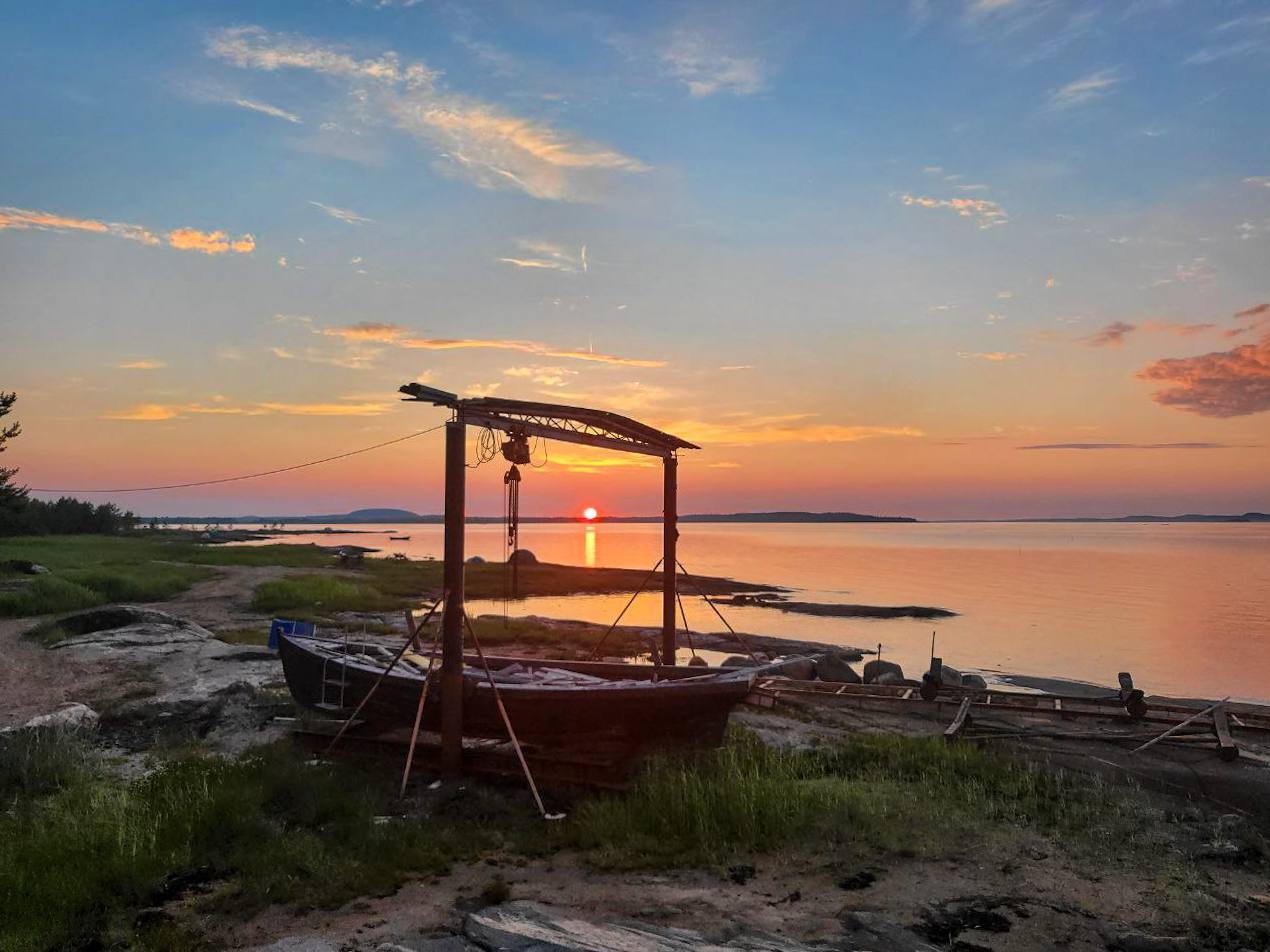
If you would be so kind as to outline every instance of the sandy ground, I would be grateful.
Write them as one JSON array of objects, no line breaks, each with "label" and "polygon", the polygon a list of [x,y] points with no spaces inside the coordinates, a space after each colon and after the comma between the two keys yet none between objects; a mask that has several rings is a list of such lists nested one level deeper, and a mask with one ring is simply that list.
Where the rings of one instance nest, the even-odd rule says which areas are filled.
[{"label": "sandy ground", "polygon": [[[1133,871],[1093,868],[1066,858],[1043,839],[1014,835],[990,842],[954,860],[887,859],[876,864],[846,865],[831,853],[767,854],[738,862],[754,866],[753,878],[738,884],[724,871],[693,870],[662,873],[596,873],[568,854],[535,861],[490,860],[457,868],[448,876],[407,885],[391,897],[359,899],[337,910],[299,915],[277,907],[238,925],[213,924],[230,948],[253,948],[290,936],[318,935],[344,948],[373,949],[379,942],[407,940],[460,929],[464,911],[480,905],[478,894],[498,876],[508,883],[512,898],[535,900],[601,923],[628,920],[695,929],[716,940],[743,930],[765,931],[804,941],[829,940],[842,935],[841,916],[851,912],[876,913],[904,927],[920,923],[927,911],[946,902],[976,902],[1003,915],[1006,931],[968,930],[960,933],[961,948],[1103,950],[1113,935],[1138,929],[1163,935],[1154,878]],[[1265,888],[1263,880],[1232,870],[1220,887],[1234,897],[1253,895]],[[865,869],[877,879],[864,889],[846,889],[839,883]]]}]

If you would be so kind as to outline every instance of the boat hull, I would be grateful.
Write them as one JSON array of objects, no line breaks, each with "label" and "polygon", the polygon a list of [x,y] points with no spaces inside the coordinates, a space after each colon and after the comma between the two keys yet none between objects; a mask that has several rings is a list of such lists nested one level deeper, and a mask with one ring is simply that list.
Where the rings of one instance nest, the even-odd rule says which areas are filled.
[{"label": "boat hull", "polygon": [[[721,744],[730,710],[748,694],[753,680],[745,675],[690,680],[684,676],[652,681],[649,666],[604,665],[610,679],[624,683],[591,687],[556,687],[533,684],[500,683],[497,690],[520,743],[546,748],[616,748],[627,751],[685,747],[712,747]],[[366,700],[357,717],[374,730],[413,726],[424,678],[417,666],[418,656],[381,677],[388,663],[334,658],[320,641],[283,635],[279,640],[279,650],[289,690],[298,705],[345,717]],[[469,674],[463,678],[463,735],[470,737],[507,739],[507,731],[487,679]],[[441,687],[438,669],[432,672],[422,719],[423,730],[440,731]],[[577,670],[577,663],[536,661],[521,663]]]}]

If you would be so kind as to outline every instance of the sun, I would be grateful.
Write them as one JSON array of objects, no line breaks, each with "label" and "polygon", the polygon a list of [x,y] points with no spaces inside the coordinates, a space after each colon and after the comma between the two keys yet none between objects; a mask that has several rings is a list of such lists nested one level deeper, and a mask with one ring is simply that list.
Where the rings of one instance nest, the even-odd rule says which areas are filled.
[{"label": "sun", "polygon": [[598,517],[598,512],[596,508],[592,506],[588,506],[583,510],[582,515],[585,521],[593,521]]}]

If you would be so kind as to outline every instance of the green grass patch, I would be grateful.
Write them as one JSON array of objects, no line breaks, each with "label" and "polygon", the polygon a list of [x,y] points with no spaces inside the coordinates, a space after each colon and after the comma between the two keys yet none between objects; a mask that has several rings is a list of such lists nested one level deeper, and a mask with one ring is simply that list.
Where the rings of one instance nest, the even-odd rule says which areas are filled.
[{"label": "green grass patch", "polygon": [[19,588],[0,593],[0,617],[23,617],[48,613],[71,611],[100,604],[102,596],[84,586],[54,575],[42,575],[33,577]]},{"label": "green grass patch", "polygon": [[[453,860],[500,846],[523,828],[532,839],[531,816],[521,803],[512,811],[496,794],[480,793],[464,806],[464,815],[439,822],[418,818],[379,818],[392,781],[330,765],[312,765],[298,752],[281,746],[264,748],[234,762],[194,756],[172,760],[136,783],[70,778],[52,795],[19,801],[0,823],[0,950],[138,946],[144,941],[134,925],[136,911],[173,897],[182,882],[223,881],[212,904],[222,911],[246,914],[272,903],[291,903],[301,908],[332,907],[358,895],[387,895],[409,877],[441,873]],[[493,798],[483,817],[478,806],[482,797]],[[490,811],[502,817],[498,824],[490,823]]]},{"label": "green grass patch", "polygon": [[[494,615],[483,615],[471,620],[483,649],[494,651],[505,646],[527,646],[553,649],[552,657],[582,660],[589,659],[602,634],[593,627],[577,628],[566,625],[551,625],[527,618],[504,618]],[[604,642],[599,654],[606,657],[633,657],[648,649],[646,639],[630,631],[614,630]]]},{"label": "green grass patch", "polygon": [[717,865],[736,855],[806,845],[830,846],[841,855],[874,851],[924,856],[959,849],[992,829],[1025,829],[1064,836],[1087,847],[1111,847],[1128,855],[1136,838],[1149,835],[1158,817],[1142,801],[1088,777],[1078,778],[981,752],[973,747],[884,735],[857,735],[830,749],[796,751],[771,749],[746,732],[734,732],[725,748],[694,757],[661,759],[650,764],[628,795],[591,799],[574,810],[572,836],[599,867],[622,869]]},{"label": "green grass patch", "polygon": [[369,584],[357,579],[328,575],[295,575],[262,583],[256,587],[251,604],[252,609],[264,612],[294,611],[309,611],[320,615],[348,611],[372,611],[387,610],[397,606],[397,600],[383,594]]},{"label": "green grass patch", "polygon": [[91,776],[96,763],[96,756],[86,734],[81,731],[51,727],[12,731],[0,734],[0,809],[8,808],[15,800],[41,797]]}]

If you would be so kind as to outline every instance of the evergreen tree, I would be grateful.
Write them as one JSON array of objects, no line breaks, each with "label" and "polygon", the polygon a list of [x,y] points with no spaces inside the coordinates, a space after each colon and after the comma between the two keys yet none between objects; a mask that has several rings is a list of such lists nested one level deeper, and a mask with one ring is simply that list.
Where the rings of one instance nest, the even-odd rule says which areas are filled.
[{"label": "evergreen tree", "polygon": [[[14,530],[21,524],[28,502],[26,488],[18,485],[14,482],[18,469],[0,466],[0,534]],[[9,440],[19,435],[21,431],[20,424],[16,421],[8,425],[3,424],[3,418],[11,413],[17,398],[16,393],[0,391],[0,453],[3,453]]]}]

